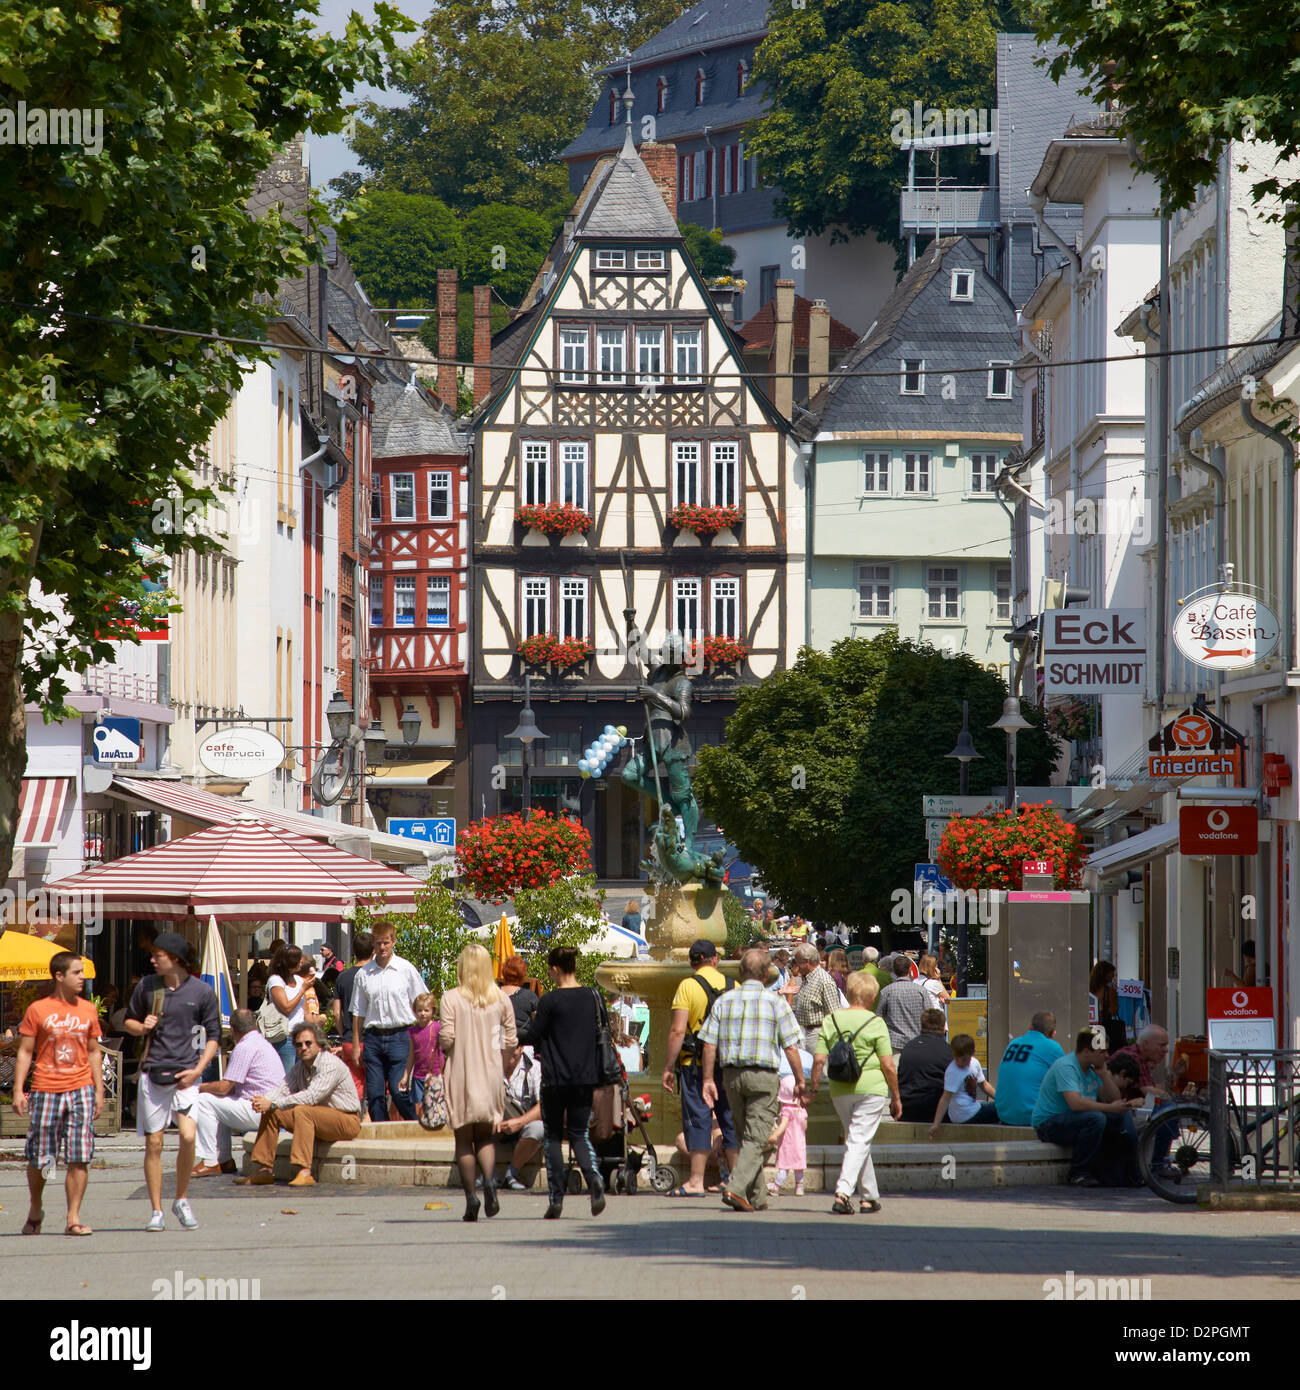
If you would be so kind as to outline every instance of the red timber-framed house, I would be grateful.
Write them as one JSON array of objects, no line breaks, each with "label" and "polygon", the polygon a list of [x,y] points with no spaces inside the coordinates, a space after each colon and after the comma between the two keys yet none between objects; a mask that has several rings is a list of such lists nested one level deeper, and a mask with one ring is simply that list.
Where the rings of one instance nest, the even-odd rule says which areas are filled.
[{"label": "red timber-framed house", "polygon": [[459,830],[469,819],[468,747],[467,732],[470,597],[468,587],[468,443],[436,399],[419,384],[388,379],[377,387],[373,478],[369,504],[374,541],[369,587],[372,707],[392,741],[402,744],[399,719],[410,704],[421,719],[421,744],[410,761],[396,761],[381,769],[368,784],[368,800],[382,830],[390,818],[453,818]]},{"label": "red timber-framed house", "polygon": [[[738,689],[790,664],[804,639],[804,468],[787,423],[743,375],[739,346],[684,249],[675,220],[676,151],[669,145],[633,145],[629,114],[623,150],[595,167],[519,315],[492,340],[492,396],[475,420],[473,560],[472,799],[476,815],[505,812],[522,806],[522,749],[509,735],[517,724],[528,673],[537,720],[547,738],[536,746],[531,781],[532,805],[579,815],[593,836],[596,872],[602,879],[636,879],[645,839],[646,806],[614,773],[603,788],[581,779],[576,765],[587,743],[610,724],[638,736],[644,725],[638,670],[624,643],[625,567],[638,622],[656,647],[670,630],[698,640],[704,667],[697,673],[689,731],[694,747],[720,742]],[[728,508],[730,520],[716,535],[698,534],[699,513]],[[564,641],[572,666],[557,662],[525,639]],[[722,660],[720,638],[733,644]]]}]

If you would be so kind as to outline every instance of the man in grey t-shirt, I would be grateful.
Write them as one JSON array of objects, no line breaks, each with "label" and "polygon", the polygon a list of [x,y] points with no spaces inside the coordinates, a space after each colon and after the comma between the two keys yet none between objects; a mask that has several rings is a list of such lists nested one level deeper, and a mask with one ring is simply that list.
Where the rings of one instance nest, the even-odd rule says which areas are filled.
[{"label": "man in grey t-shirt", "polygon": [[894,1054],[902,1053],[903,1047],[922,1032],[922,1014],[929,1006],[929,996],[919,981],[911,979],[911,963],[906,954],[900,952],[894,958],[892,967],[895,979],[882,990],[875,1012],[886,1022]]}]

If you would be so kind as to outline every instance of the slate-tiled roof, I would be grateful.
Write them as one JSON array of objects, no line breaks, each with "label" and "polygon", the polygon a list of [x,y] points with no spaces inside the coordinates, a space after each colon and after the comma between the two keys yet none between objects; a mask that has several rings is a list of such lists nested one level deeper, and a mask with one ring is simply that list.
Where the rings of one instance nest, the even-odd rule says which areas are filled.
[{"label": "slate-tiled roof", "polygon": [[380,382],[374,389],[374,422],[372,438],[372,454],[375,459],[421,455],[463,454],[468,451],[465,438],[455,430],[453,423],[430,395],[418,385],[412,390],[399,382]]},{"label": "slate-tiled roof", "polygon": [[[702,49],[766,35],[770,0],[702,0],[682,14],[678,19],[653,36],[631,54],[631,62],[634,69],[653,60],[660,60],[686,53],[697,53]],[[621,68],[622,64],[614,63],[603,71],[609,73]]]},{"label": "slate-tiled roof", "polygon": [[[737,330],[745,350],[751,352],[770,349],[775,323],[775,300],[770,300]],[[809,316],[814,301],[796,294],[794,298],[793,321],[793,347],[795,351],[806,350],[809,342]],[[853,330],[832,316],[830,320],[830,351],[848,351],[857,342],[857,336]]]},{"label": "slate-tiled roof", "polygon": [[[932,430],[939,435],[969,430],[1017,432],[1021,422],[1019,401],[987,399],[987,362],[1013,361],[1021,354],[1015,309],[997,281],[985,271],[982,253],[965,237],[946,237],[929,247],[908,270],[874,324],[840,366],[840,372],[881,372],[879,376],[834,375],[807,407],[817,423],[807,431]],[[925,396],[905,396],[900,393],[899,362],[902,357],[926,361]],[[976,272],[972,302],[950,302],[950,270],[967,268]],[[961,368],[977,368],[954,376],[955,398],[943,399],[941,375]]]},{"label": "slate-tiled roof", "polygon": [[632,237],[667,238],[680,239],[680,233],[660,191],[643,164],[632,143],[629,125],[624,144],[580,219],[576,230],[579,237],[624,239]]},{"label": "slate-tiled roof", "polygon": [[[655,115],[655,133],[657,141],[677,143],[701,139],[706,125],[712,133],[733,130],[764,115],[771,104],[753,85],[742,95],[736,95],[734,65],[720,58],[702,63],[710,77],[709,98],[701,107],[693,102],[694,74],[699,62],[687,59],[663,71],[669,83],[670,102],[664,111]],[[562,152],[561,159],[571,161],[618,150],[623,139],[622,123],[608,124],[607,97],[603,92],[586,127]],[[634,118],[656,109],[658,68],[634,75],[632,85],[635,99]],[[626,85],[624,78],[613,78],[620,95]],[[689,100],[682,95],[691,92]]]}]

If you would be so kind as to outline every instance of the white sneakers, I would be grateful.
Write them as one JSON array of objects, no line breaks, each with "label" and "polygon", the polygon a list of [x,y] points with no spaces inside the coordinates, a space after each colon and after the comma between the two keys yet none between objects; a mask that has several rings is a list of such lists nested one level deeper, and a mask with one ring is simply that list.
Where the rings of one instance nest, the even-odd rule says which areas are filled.
[{"label": "white sneakers", "polygon": [[165,1219],[162,1210],[154,1210],[145,1228],[146,1232],[161,1232],[165,1230]]},{"label": "white sneakers", "polygon": [[172,1211],[184,1229],[196,1229],[199,1225],[186,1198],[177,1198],[172,1205]]}]

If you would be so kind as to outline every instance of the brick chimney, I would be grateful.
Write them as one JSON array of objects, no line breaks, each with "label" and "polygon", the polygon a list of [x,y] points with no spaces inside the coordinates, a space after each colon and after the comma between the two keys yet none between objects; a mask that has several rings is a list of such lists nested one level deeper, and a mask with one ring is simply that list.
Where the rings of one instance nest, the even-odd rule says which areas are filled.
[{"label": "brick chimney", "polygon": [[440,361],[437,371],[437,396],[455,414],[457,394],[457,368],[453,365],[457,354],[457,273],[455,269],[439,269],[437,275],[438,354]]},{"label": "brick chimney", "polygon": [[825,385],[829,369],[830,314],[825,299],[816,299],[809,312],[809,335],[807,392],[810,399]]},{"label": "brick chimney", "polygon": [[793,412],[793,318],[795,281],[778,279],[775,284],[774,321],[772,359],[773,383],[772,395],[773,403],[780,414],[788,419]]},{"label": "brick chimney", "polygon": [[486,399],[490,392],[491,382],[490,358],[491,352],[490,306],[491,292],[490,286],[475,286],[474,291],[473,393],[475,409]]},{"label": "brick chimney", "polygon": [[676,146],[672,143],[646,142],[639,150],[640,159],[663,196],[670,214],[675,221],[677,217],[677,179],[678,175]]}]

